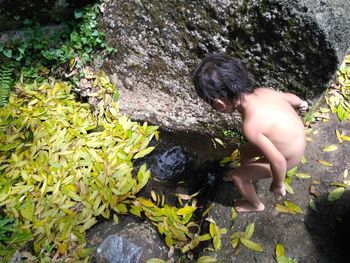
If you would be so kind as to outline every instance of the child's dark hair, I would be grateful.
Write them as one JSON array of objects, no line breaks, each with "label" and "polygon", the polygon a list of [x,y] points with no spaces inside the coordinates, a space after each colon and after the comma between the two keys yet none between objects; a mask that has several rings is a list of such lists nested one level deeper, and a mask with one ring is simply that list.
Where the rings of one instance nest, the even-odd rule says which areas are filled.
[{"label": "child's dark hair", "polygon": [[251,75],[240,60],[231,57],[224,53],[218,53],[205,57],[193,73],[193,82],[198,95],[203,99],[209,103],[214,99],[227,98],[234,101],[239,100],[244,93],[250,93],[254,91],[253,84],[253,79]]}]

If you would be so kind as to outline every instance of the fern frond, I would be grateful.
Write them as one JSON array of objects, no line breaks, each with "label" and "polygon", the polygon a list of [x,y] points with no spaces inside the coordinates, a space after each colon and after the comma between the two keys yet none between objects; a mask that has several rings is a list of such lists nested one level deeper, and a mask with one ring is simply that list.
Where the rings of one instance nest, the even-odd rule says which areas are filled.
[{"label": "fern frond", "polygon": [[6,105],[8,101],[9,94],[14,83],[14,66],[10,64],[5,66],[3,65],[0,66],[0,107],[2,107]]}]

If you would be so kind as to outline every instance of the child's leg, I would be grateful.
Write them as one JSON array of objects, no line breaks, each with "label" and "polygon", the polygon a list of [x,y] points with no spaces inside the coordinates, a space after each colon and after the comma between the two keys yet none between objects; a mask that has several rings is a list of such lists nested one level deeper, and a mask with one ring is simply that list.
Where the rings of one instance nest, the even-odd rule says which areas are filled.
[{"label": "child's leg", "polygon": [[255,191],[252,181],[271,177],[272,176],[269,163],[266,160],[262,159],[261,160],[241,166],[235,169],[228,175],[224,177],[224,181],[231,181],[235,184],[239,191],[242,198],[241,200],[237,201],[234,205],[237,211],[240,212],[263,211],[265,207],[258,197]]},{"label": "child's leg", "polygon": [[240,146],[239,148],[241,163],[242,166],[256,161],[255,158],[255,157],[259,157],[263,156],[263,155],[259,148],[254,145],[253,144],[248,142]]}]

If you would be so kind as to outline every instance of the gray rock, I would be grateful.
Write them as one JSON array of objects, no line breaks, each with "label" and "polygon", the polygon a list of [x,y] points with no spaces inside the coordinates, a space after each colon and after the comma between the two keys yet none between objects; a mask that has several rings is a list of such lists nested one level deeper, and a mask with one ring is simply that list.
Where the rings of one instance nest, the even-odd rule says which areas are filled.
[{"label": "gray rock", "polygon": [[94,253],[93,262],[103,263],[108,262],[127,262],[131,263],[138,262],[145,262],[151,258],[167,258],[168,249],[155,228],[149,221],[143,221],[133,217],[125,217],[120,216],[120,222],[116,225],[111,221],[104,221],[90,229],[88,235],[89,244],[98,247]]},{"label": "gray rock", "polygon": [[216,113],[201,101],[195,93],[190,78],[190,73],[205,55],[223,51],[243,60],[256,78],[257,84],[295,92],[304,98],[315,99],[322,93],[346,53],[350,41],[350,6],[347,0],[299,0],[295,1],[279,0],[250,0],[188,1],[162,0],[158,1],[142,0],[117,1],[113,0],[108,2],[100,24],[106,30],[108,43],[118,49],[117,54],[105,61],[103,68],[125,83],[121,90],[120,109],[136,119],[145,120],[173,129],[184,130],[211,130],[216,127],[240,127],[240,119],[236,116],[227,116]]},{"label": "gray rock", "polygon": [[129,242],[128,240],[121,237],[117,236],[110,235],[103,241],[97,249],[98,258],[97,262],[122,263],[138,263],[142,252],[140,247],[134,244]]}]

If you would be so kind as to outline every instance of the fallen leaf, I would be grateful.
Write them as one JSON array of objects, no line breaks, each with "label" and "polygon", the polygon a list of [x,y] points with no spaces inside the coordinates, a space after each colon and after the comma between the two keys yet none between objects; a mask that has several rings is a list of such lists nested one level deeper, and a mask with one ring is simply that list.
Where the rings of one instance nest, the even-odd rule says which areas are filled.
[{"label": "fallen leaf", "polygon": [[214,141],[220,145],[224,147],[225,147],[225,146],[222,140],[218,138],[214,138]]},{"label": "fallen leaf", "polygon": [[283,244],[278,243],[276,246],[275,250],[276,256],[277,257],[285,256],[284,255],[284,249],[282,245]]},{"label": "fallen leaf", "polygon": [[317,197],[319,196],[318,191],[317,193],[316,189],[314,185],[310,185],[309,189],[309,193],[314,196]]},{"label": "fallen leaf", "polygon": [[328,194],[328,196],[327,200],[331,202],[334,201],[338,200],[343,194],[345,190],[345,188],[343,187],[339,187],[335,189]]},{"label": "fallen leaf", "polygon": [[278,211],[283,213],[296,214],[296,212],[289,208],[284,205],[278,204],[276,204],[275,209]]},{"label": "fallen leaf", "polygon": [[203,256],[199,258],[198,258],[196,262],[197,263],[212,263],[217,262],[217,259],[213,257],[207,256]]},{"label": "fallen leaf", "polygon": [[255,242],[248,239],[242,237],[240,240],[243,245],[252,250],[259,252],[263,252],[264,249],[263,248],[261,244]]},{"label": "fallen leaf", "polygon": [[301,179],[308,179],[312,177],[308,174],[306,173],[296,173],[295,176]]},{"label": "fallen leaf", "polygon": [[318,162],[322,165],[326,166],[327,167],[331,167],[332,165],[332,163],[322,160],[318,160]]},{"label": "fallen leaf", "polygon": [[318,210],[316,206],[315,202],[312,198],[311,200],[310,198],[309,205],[311,208],[312,209],[315,211],[319,211]]},{"label": "fallen leaf", "polygon": [[330,145],[325,147],[321,150],[324,152],[328,152],[335,151],[338,147],[335,145]]},{"label": "fallen leaf", "polygon": [[292,210],[297,213],[303,213],[302,209],[300,207],[293,203],[289,201],[284,201],[284,203],[283,201],[284,205]]}]

